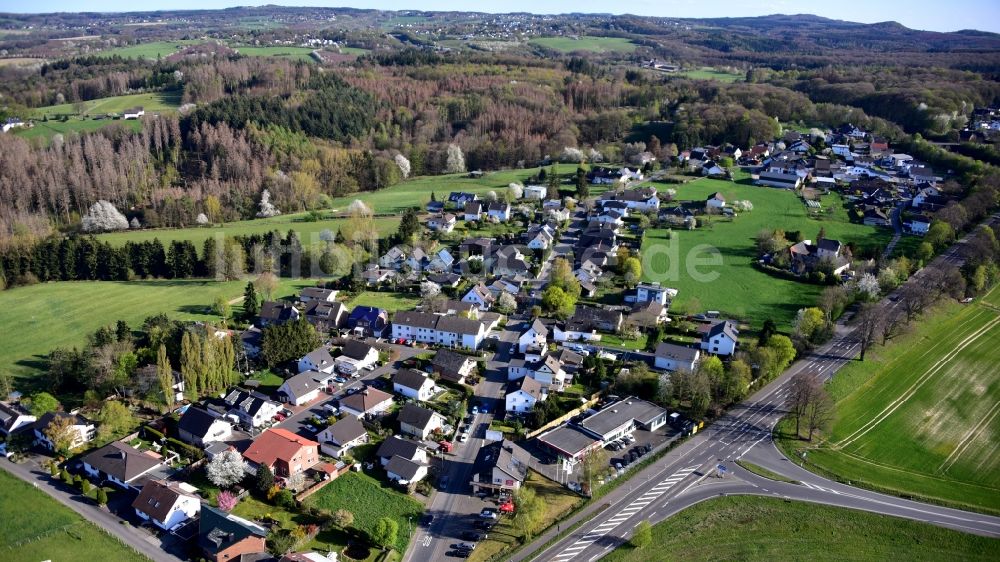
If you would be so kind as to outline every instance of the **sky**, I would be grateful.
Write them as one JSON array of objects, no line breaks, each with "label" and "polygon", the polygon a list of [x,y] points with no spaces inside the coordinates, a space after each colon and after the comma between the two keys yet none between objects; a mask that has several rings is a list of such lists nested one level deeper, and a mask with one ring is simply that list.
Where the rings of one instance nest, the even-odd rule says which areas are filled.
[{"label": "sky", "polygon": [[502,2],[472,2],[456,0],[332,0],[322,1],[300,0],[150,0],[143,2],[128,0],[0,0],[0,12],[113,11],[131,11],[181,9],[208,9],[247,5],[275,4],[293,6],[323,6],[369,8],[392,10],[465,11],[555,13],[577,12],[584,13],[630,13],[638,15],[707,18],[712,17],[807,13],[830,18],[869,23],[893,20],[913,29],[940,31],[971,29],[1000,32],[1000,0],[952,0],[944,3],[939,0],[846,0],[811,2],[787,0],[637,0],[618,4],[605,0],[506,0]]}]

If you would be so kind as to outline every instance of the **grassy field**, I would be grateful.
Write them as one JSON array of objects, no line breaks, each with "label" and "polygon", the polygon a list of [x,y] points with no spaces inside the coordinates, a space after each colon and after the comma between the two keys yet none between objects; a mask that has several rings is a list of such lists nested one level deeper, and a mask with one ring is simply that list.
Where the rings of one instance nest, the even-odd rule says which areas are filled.
[{"label": "grassy field", "polygon": [[[181,100],[181,95],[179,91],[166,91],[109,97],[86,101],[83,114],[88,115],[112,113],[121,113],[125,110],[137,106],[141,106],[148,112],[174,111],[179,107]],[[50,117],[61,115],[79,115],[72,103],[58,105],[41,107],[34,110],[34,114],[38,119],[46,115]]]},{"label": "grassy field", "polygon": [[[721,192],[730,201],[745,199],[753,202],[754,210],[732,219],[714,218],[711,225],[693,231],[673,230],[674,240],[667,240],[667,229],[651,229],[646,231],[642,248],[644,279],[679,289],[677,304],[697,299],[702,310],[719,310],[725,314],[748,320],[759,326],[765,318],[773,318],[781,327],[788,327],[800,307],[813,305],[823,286],[780,279],[754,268],[750,262],[756,258],[755,237],[763,228],[783,228],[786,232],[798,230],[806,238],[815,240],[820,228],[825,228],[827,237],[864,245],[885,244],[891,237],[890,230],[850,223],[839,196],[831,195],[823,199],[823,206],[831,211],[817,219],[808,216],[803,202],[790,191],[711,179],[701,179],[675,187],[677,200],[702,202],[715,191]],[[721,255],[722,266],[689,267],[689,261],[710,257],[705,248],[716,248]],[[709,275],[703,280],[698,280],[698,271]]]},{"label": "grassy field", "polygon": [[74,117],[64,122],[56,120],[42,121],[35,121],[34,126],[30,128],[17,129],[14,134],[25,139],[39,138],[48,139],[56,134],[81,133],[93,131],[112,125],[116,125],[137,131],[141,130],[142,124],[139,120],[110,120],[106,119],[98,120]]},{"label": "grassy field", "polygon": [[306,499],[305,504],[328,510],[347,509],[355,515],[353,527],[365,532],[371,532],[381,517],[390,517],[399,523],[399,532],[395,546],[397,551],[402,552],[406,549],[411,533],[419,523],[419,518],[423,511],[423,506],[408,496],[386,487],[376,479],[364,473],[349,472]]},{"label": "grassy field", "polygon": [[394,312],[398,310],[412,310],[421,300],[418,295],[408,295],[400,293],[378,292],[367,291],[360,293],[345,304],[349,310],[356,306],[366,306],[382,308],[390,312]]},{"label": "grassy field", "polygon": [[102,560],[109,562],[147,560],[143,556],[118,541],[41,491],[0,469],[0,519],[3,523],[0,527],[0,554],[11,560],[31,560],[92,561],[98,552]]},{"label": "grassy field", "polygon": [[234,46],[233,48],[241,54],[252,57],[275,57],[286,58],[308,62],[315,60],[309,55],[314,49],[306,47],[282,46],[263,46],[259,47],[249,46]]},{"label": "grassy field", "polygon": [[[492,190],[502,194],[511,182],[523,182],[539,170],[534,168],[522,170],[500,171],[485,174],[482,178],[471,179],[465,174],[417,177],[378,191],[357,193],[334,199],[329,213],[344,212],[354,199],[365,201],[378,215],[399,214],[407,208],[426,205],[433,192],[439,200],[445,200],[451,191],[463,191],[484,194]],[[336,232],[344,219],[331,219],[309,222],[303,220],[305,213],[282,215],[267,219],[257,219],[234,222],[211,228],[199,227],[176,229],[155,229],[102,234],[97,236],[114,244],[124,244],[127,240],[137,241],[158,238],[165,243],[171,240],[190,240],[199,247],[204,240],[220,233],[227,236],[261,233],[276,229],[282,232],[293,229],[305,240],[317,239],[320,232],[327,229]],[[399,217],[376,217],[376,227],[383,236],[392,232],[398,227]],[[568,164],[559,168],[560,173],[568,173],[572,169]]]},{"label": "grassy field", "polygon": [[[56,282],[16,288],[0,292],[0,325],[16,331],[18,336],[0,338],[0,368],[22,379],[39,372],[43,367],[42,359],[55,347],[83,346],[87,336],[98,328],[123,319],[135,328],[148,316],[164,313],[173,318],[196,320],[219,320],[208,309],[219,294],[231,299],[241,296],[245,285],[244,281],[222,282],[195,280],[154,280],[127,282]],[[284,280],[277,296],[292,294],[312,283],[305,280]]]},{"label": "grassy field", "polygon": [[159,57],[166,57],[187,46],[201,43],[203,41],[197,40],[176,40],[174,41],[162,41],[146,43],[112,49],[98,53],[98,56],[108,57],[116,55],[126,58],[137,58],[156,59]]},{"label": "grassy field", "polygon": [[1000,541],[941,528],[927,524],[841,508],[762,497],[724,497],[700,503],[653,527],[653,543],[646,548],[636,549],[627,545],[609,552],[602,560],[609,562],[637,562],[741,560],[746,561],[799,560],[822,561],[865,560],[989,560],[995,557]]},{"label": "grassy field", "polygon": [[532,39],[530,43],[547,48],[557,50],[565,53],[577,51],[585,51],[597,53],[632,53],[638,46],[628,39],[615,37],[601,37],[583,36],[577,39],[569,37],[543,37]]},{"label": "grassy field", "polygon": [[733,82],[744,79],[744,74],[740,73],[729,72],[712,68],[705,67],[697,70],[686,70],[675,73],[675,75],[683,76],[691,79],[702,80],[716,80],[724,82]]},{"label": "grassy field", "polygon": [[[918,324],[915,330],[884,348],[876,349],[864,363],[856,362],[839,371],[828,387],[837,404],[837,418],[829,436],[808,447],[807,466],[852,482],[903,495],[910,495],[1000,514],[1000,373],[997,369],[997,349],[1000,344],[1000,290],[994,289],[986,298],[969,305],[948,303]],[[790,455],[798,455],[794,449],[806,447],[804,443],[790,439],[786,423],[781,442]]]}]

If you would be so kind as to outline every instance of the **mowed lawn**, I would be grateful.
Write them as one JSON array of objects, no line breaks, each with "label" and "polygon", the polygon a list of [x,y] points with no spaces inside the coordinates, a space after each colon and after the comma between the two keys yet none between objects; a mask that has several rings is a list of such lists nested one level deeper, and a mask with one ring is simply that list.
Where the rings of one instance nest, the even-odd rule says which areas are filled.
[{"label": "mowed lawn", "polygon": [[[667,240],[667,229],[646,230],[642,248],[643,278],[680,290],[676,303],[685,303],[697,298],[702,310],[718,310],[727,315],[747,320],[758,326],[770,317],[781,327],[788,328],[799,308],[813,305],[824,286],[782,279],[754,268],[752,262],[756,257],[756,235],[764,228],[780,228],[786,231],[800,231],[805,238],[815,240],[820,228],[825,228],[827,237],[864,245],[884,245],[891,237],[892,232],[849,222],[838,195],[824,197],[823,206],[831,211],[819,219],[809,217],[804,204],[796,194],[786,190],[711,179],[701,179],[682,185],[670,185],[677,191],[676,201],[696,201],[702,204],[712,193],[721,192],[728,202],[745,199],[752,202],[754,209],[731,220],[715,216],[711,225],[691,231],[674,229],[674,240]],[[721,255],[722,265],[697,265],[698,260],[718,259]]]},{"label": "mowed lawn", "polygon": [[698,80],[716,80],[724,82],[733,82],[744,79],[744,74],[706,67],[701,69],[681,71],[674,74],[688,78]]},{"label": "mowed lawn", "polygon": [[309,55],[314,49],[306,47],[282,46],[264,46],[260,47],[244,46],[232,46],[233,49],[244,55],[254,57],[274,57],[287,58],[295,60],[300,60],[308,62],[315,60]]},{"label": "mowed lawn", "polygon": [[155,59],[159,57],[166,57],[187,46],[203,43],[199,40],[175,40],[173,41],[162,41],[152,42],[111,49],[97,53],[97,56],[108,57],[116,55],[125,58],[138,58]]},{"label": "mowed lawn", "polygon": [[421,299],[418,295],[408,295],[400,293],[384,292],[366,291],[358,294],[345,304],[349,311],[356,306],[365,306],[381,308],[391,312],[395,312],[399,310],[412,310],[419,304]]},{"label": "mowed lawn", "polygon": [[653,543],[641,550],[626,545],[611,551],[602,560],[609,562],[709,561],[729,560],[770,562],[776,560],[840,561],[849,560],[893,560],[922,561],[957,560],[993,560],[1000,546],[1000,541],[897,518],[841,508],[765,497],[729,496],[700,503],[653,527]]},{"label": "mowed lawn", "polygon": [[114,125],[137,131],[141,130],[142,124],[139,120],[111,120],[105,119],[97,120],[89,118],[73,117],[66,121],[51,119],[47,121],[35,121],[34,126],[16,130],[15,135],[26,139],[39,138],[48,139],[56,134],[81,133],[94,131],[106,127]]},{"label": "mowed lawn", "polygon": [[[985,301],[966,305],[950,303],[920,321],[915,330],[884,348],[876,349],[864,363],[856,362],[842,369],[828,386],[837,403],[837,419],[828,438],[808,449],[808,463],[836,476],[900,494],[916,496],[978,510],[1000,513],[1000,372],[997,352],[1000,342],[1000,290],[994,289]],[[805,443],[781,441],[785,446],[804,447]]]},{"label": "mowed lawn", "polygon": [[424,508],[420,503],[406,495],[387,487],[376,479],[366,474],[357,472],[348,472],[305,500],[306,505],[334,512],[339,509],[345,509],[354,514],[353,527],[368,534],[373,531],[380,518],[387,517],[393,519],[400,525],[395,547],[398,552],[404,552],[409,541],[411,532],[419,525],[419,518]]},{"label": "mowed lawn", "polygon": [[[84,102],[85,108],[83,113],[87,115],[114,113],[121,113],[127,109],[138,106],[142,106],[146,112],[173,111],[179,107],[181,100],[180,91],[165,91],[139,94],[134,94],[101,98]],[[57,115],[76,115],[77,111],[72,103],[35,108],[34,116],[40,117],[47,115],[51,117]]]},{"label": "mowed lawn", "polygon": [[5,471],[0,469],[0,526],[0,555],[9,560],[52,560],[90,562],[97,556],[102,560],[108,562],[144,561],[146,558],[109,535],[68,508],[61,505],[45,493]]},{"label": "mowed lawn", "polygon": [[543,37],[532,39],[530,43],[566,53],[577,51],[587,51],[597,53],[607,53],[611,52],[622,53],[631,53],[636,49],[637,45],[627,38],[611,37],[582,36],[578,38],[566,37]]},{"label": "mowed lawn", "polygon": [[[53,348],[85,345],[87,335],[122,318],[136,329],[147,316],[165,312],[170,318],[208,321],[219,320],[209,309],[218,296],[234,299],[242,296],[246,281],[221,282],[198,280],[151,280],[147,281],[119,282],[103,281],[57,282],[15,288],[0,292],[0,324],[4,329],[4,337],[0,338],[0,368],[22,379],[37,374],[44,368],[44,359]],[[276,296],[291,294],[312,283],[306,280],[284,280]]]}]

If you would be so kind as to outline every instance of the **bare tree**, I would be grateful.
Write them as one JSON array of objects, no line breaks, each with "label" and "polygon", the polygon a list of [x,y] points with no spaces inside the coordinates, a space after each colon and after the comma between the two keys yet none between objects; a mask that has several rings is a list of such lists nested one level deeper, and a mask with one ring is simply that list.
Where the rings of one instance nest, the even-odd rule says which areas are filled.
[{"label": "bare tree", "polygon": [[897,312],[889,312],[885,316],[881,325],[881,331],[880,335],[881,341],[881,345],[885,345],[890,340],[901,334],[905,326],[902,314]]},{"label": "bare tree", "polygon": [[819,387],[806,408],[805,415],[808,427],[808,440],[812,442],[814,432],[818,430],[827,430],[830,426],[834,418],[835,405],[825,388]]},{"label": "bare tree", "polygon": [[796,424],[796,438],[800,435],[801,422],[806,413],[812,398],[820,386],[819,381],[812,375],[804,373],[800,373],[791,379],[790,383],[789,406],[790,411],[795,418]]},{"label": "bare tree", "polygon": [[876,338],[882,331],[883,320],[882,312],[878,306],[870,303],[864,303],[857,317],[858,319],[857,326],[855,330],[861,347],[860,354],[860,361],[864,361],[867,350],[872,346]]}]

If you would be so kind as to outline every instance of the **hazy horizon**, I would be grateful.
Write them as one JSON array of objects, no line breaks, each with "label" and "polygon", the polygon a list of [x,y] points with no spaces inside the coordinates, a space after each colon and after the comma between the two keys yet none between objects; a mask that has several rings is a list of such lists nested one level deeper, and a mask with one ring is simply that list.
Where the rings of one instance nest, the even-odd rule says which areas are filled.
[{"label": "hazy horizon", "polygon": [[[690,0],[655,2],[651,0],[640,0],[630,3],[625,11],[608,11],[606,3],[589,0],[581,0],[571,3],[553,0],[512,0],[500,4],[503,9],[495,9],[491,6],[471,6],[454,0],[425,0],[420,2],[395,0],[317,2],[310,0],[286,1],[275,0],[257,5],[274,5],[288,7],[314,7],[461,12],[556,14],[604,14],[707,19],[734,17],[757,17],[771,15],[813,15],[830,19],[870,24],[887,21],[895,21],[911,29],[944,32],[951,32],[969,29],[1000,33],[1000,2],[993,0],[956,0],[948,4],[948,10],[942,10],[940,3],[929,0],[911,0],[906,6],[849,0],[827,5],[811,5],[806,12],[799,4],[786,0],[752,1],[717,0]],[[256,5],[251,2],[227,0],[162,0],[154,5],[137,9],[135,3],[127,0],[91,0],[84,2],[61,0],[40,0],[30,3],[20,1],[0,0],[0,12],[39,14],[58,12],[107,12],[130,13],[178,10],[207,10]]]}]

